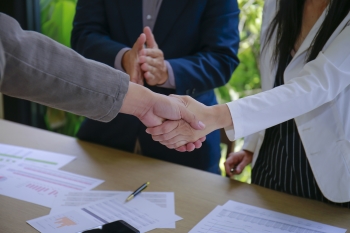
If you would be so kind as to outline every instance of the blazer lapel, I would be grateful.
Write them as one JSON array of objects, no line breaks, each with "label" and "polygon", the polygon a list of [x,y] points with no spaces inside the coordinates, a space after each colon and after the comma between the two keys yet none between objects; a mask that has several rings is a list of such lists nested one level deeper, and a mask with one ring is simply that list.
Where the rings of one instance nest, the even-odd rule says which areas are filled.
[{"label": "blazer lapel", "polygon": [[140,35],[143,31],[142,12],[142,0],[120,0],[118,1],[119,11],[120,13],[124,22],[123,24],[128,26],[124,26],[124,30],[128,36],[130,43],[131,47],[136,41],[136,40]]},{"label": "blazer lapel", "polygon": [[159,46],[160,46],[163,41],[165,40],[171,29],[173,25],[181,15],[186,6],[192,0],[163,0],[159,11],[153,32],[156,41]]}]

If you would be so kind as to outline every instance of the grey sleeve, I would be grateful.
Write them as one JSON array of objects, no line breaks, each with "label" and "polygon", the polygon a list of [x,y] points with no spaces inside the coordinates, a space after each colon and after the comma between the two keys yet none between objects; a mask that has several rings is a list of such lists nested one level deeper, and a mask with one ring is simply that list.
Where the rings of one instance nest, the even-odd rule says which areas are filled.
[{"label": "grey sleeve", "polygon": [[4,69],[6,64],[5,61],[5,57],[3,48],[1,40],[1,36],[0,38],[0,84],[1,86],[1,82],[3,77]]},{"label": "grey sleeve", "polygon": [[67,111],[93,119],[106,122],[112,120],[118,113],[121,107],[129,85],[129,76],[106,65],[90,60],[84,58],[72,50],[60,44],[41,34],[35,32],[22,30],[16,20],[4,14],[0,13],[0,37],[2,42],[3,50],[0,46],[0,92],[7,95],[28,100],[59,109]]}]

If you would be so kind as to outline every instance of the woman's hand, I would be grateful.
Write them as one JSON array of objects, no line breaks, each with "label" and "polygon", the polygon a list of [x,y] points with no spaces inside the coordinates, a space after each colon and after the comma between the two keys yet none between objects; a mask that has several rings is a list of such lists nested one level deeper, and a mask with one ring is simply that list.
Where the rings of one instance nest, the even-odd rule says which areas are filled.
[{"label": "woman's hand", "polygon": [[[242,150],[238,152],[231,153],[224,164],[226,172],[228,176],[231,176],[235,174],[241,174],[245,167],[252,162],[253,153],[249,151],[245,150]],[[231,173],[231,169],[234,169],[233,173],[232,171]]]},{"label": "woman's hand", "polygon": [[192,98],[188,96],[181,96],[171,95],[171,97],[181,101],[186,107],[186,109],[193,113],[196,117],[199,120],[205,124],[205,129],[200,130],[196,130],[187,123],[182,120],[176,121],[166,121],[161,125],[153,128],[149,128],[145,131],[152,135],[153,140],[157,141],[171,149],[176,149],[179,151],[190,151],[199,146],[192,144],[195,143],[199,144],[198,140],[203,141],[206,135],[215,130],[221,128],[232,125],[232,121],[230,113],[228,107],[225,105],[219,105],[208,107],[203,104],[198,102]]}]

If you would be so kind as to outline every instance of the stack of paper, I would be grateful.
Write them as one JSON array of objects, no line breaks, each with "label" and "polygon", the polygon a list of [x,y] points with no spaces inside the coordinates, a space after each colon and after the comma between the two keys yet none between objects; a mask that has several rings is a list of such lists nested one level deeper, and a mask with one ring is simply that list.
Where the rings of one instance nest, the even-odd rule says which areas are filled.
[{"label": "stack of paper", "polygon": [[[174,214],[173,193],[156,193],[144,192],[128,202],[124,202],[131,192],[89,191],[91,192],[72,192],[61,195],[56,200],[50,215],[27,221],[31,225],[39,231],[43,233],[63,233],[78,232],[96,227],[111,222],[119,220],[124,220],[141,232],[146,232],[158,228],[175,228],[175,222],[182,218]],[[161,207],[153,202],[162,202]]]},{"label": "stack of paper", "polygon": [[207,233],[211,232],[230,233],[259,233],[263,232],[276,233],[290,232],[313,233],[345,233],[347,229],[343,229],[315,222],[276,212],[240,203],[232,201],[228,201],[224,206],[218,206],[193,228],[189,233]]},{"label": "stack of paper", "polygon": [[26,148],[8,145],[0,144],[0,194],[52,208],[50,215],[29,221],[27,222],[41,232],[46,233],[62,232],[66,233],[82,231],[111,222],[118,220],[124,220],[142,232],[145,232],[157,228],[175,228],[175,222],[181,219],[179,216],[175,215],[174,193],[145,192],[141,193],[128,203],[124,201],[131,192],[103,191],[89,191],[105,181],[60,170],[59,169],[76,158],[71,156]]}]

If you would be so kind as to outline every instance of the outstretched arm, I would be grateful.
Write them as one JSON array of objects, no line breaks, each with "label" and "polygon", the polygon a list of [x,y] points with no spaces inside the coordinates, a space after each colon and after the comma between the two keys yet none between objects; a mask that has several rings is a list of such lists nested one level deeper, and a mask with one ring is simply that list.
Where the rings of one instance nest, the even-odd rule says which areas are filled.
[{"label": "outstretched arm", "polygon": [[129,76],[106,65],[84,58],[72,50],[39,33],[22,30],[17,21],[4,14],[0,14],[0,36],[2,44],[0,48],[0,92],[15,97],[25,99],[101,121],[108,121],[113,119],[119,111],[136,116],[148,127],[153,127],[161,124],[165,119],[176,120],[183,119],[196,129],[201,129],[205,126],[189,111],[181,100],[154,93],[142,86],[129,82]]}]

